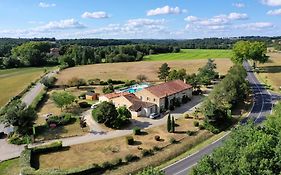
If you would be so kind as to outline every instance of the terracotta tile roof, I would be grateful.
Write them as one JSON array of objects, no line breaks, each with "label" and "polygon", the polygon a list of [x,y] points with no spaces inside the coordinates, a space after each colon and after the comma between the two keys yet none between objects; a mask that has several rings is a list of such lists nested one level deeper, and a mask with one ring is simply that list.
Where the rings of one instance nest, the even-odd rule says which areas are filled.
[{"label": "terracotta tile roof", "polygon": [[147,90],[151,93],[158,97],[159,98],[163,98],[163,97],[171,95],[191,88],[193,87],[189,84],[187,84],[180,80],[173,80],[175,81],[171,81],[164,83],[163,83],[156,85],[145,88]]},{"label": "terracotta tile roof", "polygon": [[119,93],[113,92],[114,93],[105,94],[104,96],[109,99],[111,99],[126,95],[131,94],[128,92],[123,92]]},{"label": "terracotta tile roof", "polygon": [[126,94],[128,95],[124,95],[124,99],[125,98],[133,104],[129,107],[130,110],[135,111],[140,111],[142,107],[143,108],[147,108],[155,105],[155,104],[147,102],[141,101],[138,97],[133,94]]}]

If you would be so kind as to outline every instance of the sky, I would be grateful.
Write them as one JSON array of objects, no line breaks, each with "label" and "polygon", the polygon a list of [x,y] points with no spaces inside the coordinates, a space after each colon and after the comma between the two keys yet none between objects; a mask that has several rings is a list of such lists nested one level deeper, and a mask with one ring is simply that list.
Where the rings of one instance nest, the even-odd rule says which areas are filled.
[{"label": "sky", "polygon": [[38,0],[0,0],[0,37],[24,38],[43,37],[54,37],[59,39],[70,38],[92,38],[135,39],[185,39],[217,37],[258,36],[281,36],[281,0]]}]

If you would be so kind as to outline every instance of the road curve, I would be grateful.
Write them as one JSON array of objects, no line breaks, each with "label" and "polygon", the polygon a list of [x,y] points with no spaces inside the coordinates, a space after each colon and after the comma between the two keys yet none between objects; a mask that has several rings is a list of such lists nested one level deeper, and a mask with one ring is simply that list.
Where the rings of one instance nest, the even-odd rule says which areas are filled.
[{"label": "road curve", "polygon": [[[265,120],[266,115],[270,114],[272,110],[273,103],[273,99],[274,100],[280,99],[280,96],[276,94],[275,95],[271,95],[271,94],[259,81],[252,70],[252,69],[248,62],[244,62],[244,66],[247,71],[247,79],[249,82],[254,95],[254,103],[250,112],[246,118],[245,119],[241,121],[241,125],[246,123],[248,119],[253,119],[256,124],[258,124]],[[193,166],[195,166],[197,163],[203,156],[211,154],[214,149],[220,146],[227,137],[230,132],[227,133],[227,134],[220,139],[216,141],[199,151],[173,164],[163,169],[166,175],[188,175]]]}]

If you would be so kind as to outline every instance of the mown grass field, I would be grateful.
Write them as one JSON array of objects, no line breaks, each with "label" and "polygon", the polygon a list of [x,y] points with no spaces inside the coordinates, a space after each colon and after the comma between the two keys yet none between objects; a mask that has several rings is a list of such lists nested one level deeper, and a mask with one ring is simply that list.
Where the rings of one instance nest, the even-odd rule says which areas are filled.
[{"label": "mown grass field", "polygon": [[184,60],[205,59],[212,58],[212,59],[217,58],[231,58],[232,54],[232,51],[230,50],[223,50],[217,49],[219,50],[209,49],[181,49],[181,52],[179,53],[170,53],[166,54],[150,55],[145,57],[144,60],[147,61],[165,61]]},{"label": "mown grass field", "polygon": [[5,161],[0,163],[0,174],[3,175],[18,175],[20,172],[19,162],[19,158],[15,159],[13,159]]},{"label": "mown grass field", "polygon": [[259,67],[260,72],[258,75],[258,76],[262,81],[268,85],[270,85],[274,91],[280,92],[281,82],[281,53],[269,53],[268,56],[270,56],[269,61],[266,63],[262,64],[258,64],[258,69]]},{"label": "mown grass field", "polygon": [[0,70],[0,90],[1,94],[0,99],[0,107],[1,107],[6,103],[8,102],[10,98],[16,95],[29,85],[30,83],[40,77],[44,72],[45,68],[21,68],[17,69]]}]

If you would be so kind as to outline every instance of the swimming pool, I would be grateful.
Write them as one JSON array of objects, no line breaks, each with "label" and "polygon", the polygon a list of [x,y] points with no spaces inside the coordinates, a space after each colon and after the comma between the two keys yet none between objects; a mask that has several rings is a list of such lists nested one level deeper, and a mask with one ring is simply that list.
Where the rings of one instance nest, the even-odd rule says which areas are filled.
[{"label": "swimming pool", "polygon": [[143,83],[141,84],[137,84],[130,87],[126,89],[123,89],[122,92],[126,92],[133,93],[137,92],[145,88],[150,86],[150,84],[148,83]]}]

